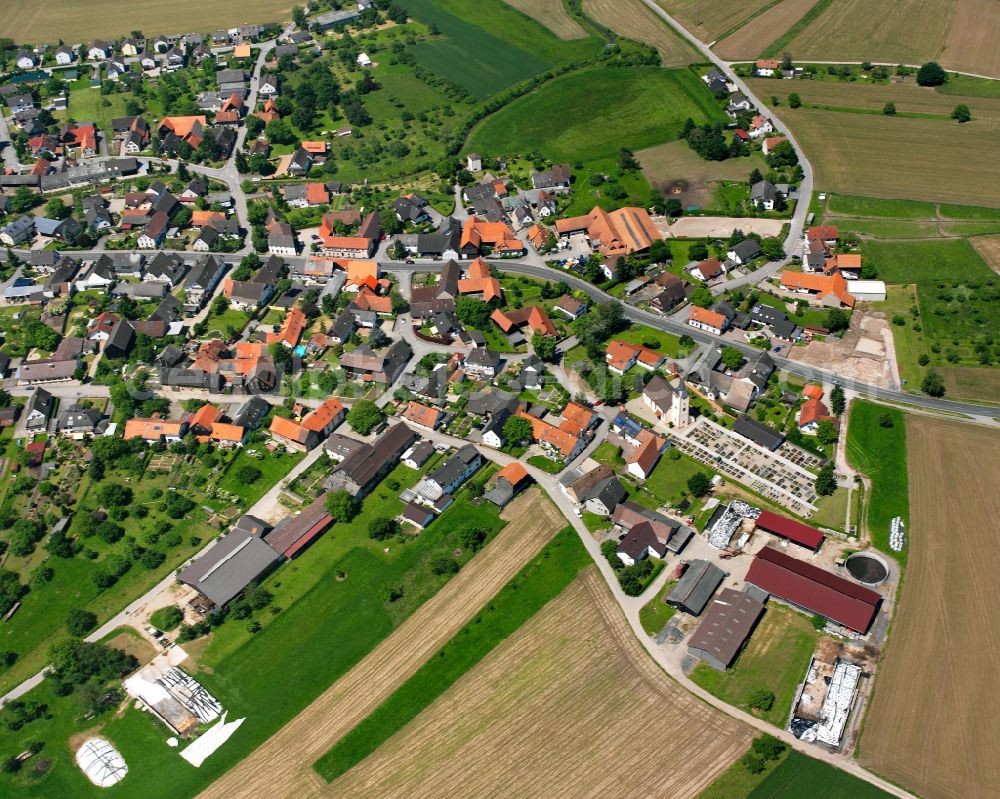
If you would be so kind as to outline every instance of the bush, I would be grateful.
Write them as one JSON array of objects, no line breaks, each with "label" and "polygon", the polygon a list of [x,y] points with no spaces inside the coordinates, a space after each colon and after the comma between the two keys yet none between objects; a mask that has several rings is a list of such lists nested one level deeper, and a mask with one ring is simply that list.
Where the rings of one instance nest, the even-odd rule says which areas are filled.
[{"label": "bush", "polygon": [[763,757],[752,751],[749,751],[743,755],[740,762],[742,763],[749,773],[754,775],[762,773],[766,767],[766,762]]},{"label": "bush", "polygon": [[749,707],[766,712],[771,710],[775,701],[775,695],[770,690],[764,689],[758,689],[750,693],[747,702]]},{"label": "bush", "polygon": [[179,607],[171,605],[154,611],[150,618],[150,624],[154,627],[162,631],[170,631],[178,628],[183,621],[184,615]]},{"label": "bush", "polygon": [[388,518],[376,518],[369,523],[368,530],[369,537],[375,540],[385,540],[396,535],[399,530],[399,525],[396,520]]},{"label": "bush", "polygon": [[706,473],[698,472],[687,479],[687,487],[694,496],[699,497],[706,495],[711,489],[711,479]]},{"label": "bush", "polygon": [[235,472],[235,476],[238,481],[243,484],[251,484],[259,480],[262,475],[262,471],[255,466],[247,464],[242,466]]},{"label": "bush", "polygon": [[464,528],[460,531],[458,536],[462,548],[474,552],[478,551],[486,540],[487,532],[481,528],[469,526]]},{"label": "bush", "polygon": [[945,83],[947,79],[947,72],[936,62],[932,61],[926,63],[921,66],[917,73],[917,83],[922,86],[939,86]]},{"label": "bush", "polygon": [[945,386],[943,380],[938,372],[934,369],[930,369],[925,376],[921,384],[921,390],[933,397],[942,397],[945,393]]},{"label": "bush", "polygon": [[432,573],[439,576],[449,574],[456,574],[460,569],[460,564],[454,558],[446,557],[441,557],[431,561],[431,569]]},{"label": "bush", "polygon": [[754,752],[768,760],[772,760],[776,759],[787,750],[787,746],[784,742],[772,735],[768,734],[763,734],[755,739],[752,743],[752,748]]}]

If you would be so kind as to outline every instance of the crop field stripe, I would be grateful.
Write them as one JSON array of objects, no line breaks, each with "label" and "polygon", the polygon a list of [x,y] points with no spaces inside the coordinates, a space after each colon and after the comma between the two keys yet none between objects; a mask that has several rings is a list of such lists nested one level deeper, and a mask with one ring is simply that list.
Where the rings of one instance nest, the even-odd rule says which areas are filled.
[{"label": "crop field stripe", "polygon": [[766,58],[771,58],[782,53],[789,43],[815,19],[831,4],[832,0],[818,0],[815,4],[787,31],[767,47],[761,55]]},{"label": "crop field stripe", "polygon": [[371,714],[345,736],[314,765],[318,773],[329,783],[374,752],[387,740],[406,725],[503,641],[563,590],[591,560],[572,527],[566,527],[527,565],[450,641]]},{"label": "crop field stripe", "polygon": [[689,694],[664,673],[639,643],[597,569],[586,568],[578,578],[374,754],[329,786],[326,795],[361,799],[437,799],[447,796],[476,799],[511,797],[648,799],[653,796],[691,799],[747,749],[752,731]]},{"label": "crop field stripe", "polygon": [[661,56],[663,66],[679,66],[701,61],[700,54],[667,23],[640,0],[582,0],[582,5],[586,14],[602,26],[625,38],[641,42],[656,48]]},{"label": "crop field stripe", "polygon": [[736,24],[720,34],[714,40],[713,45],[718,43],[734,34],[743,27],[758,17],[783,1],[784,0],[772,0],[745,18],[741,20]]},{"label": "crop field stripe", "polygon": [[873,785],[827,763],[807,756],[793,749],[772,773],[767,775],[763,782],[748,794],[747,799],[798,799],[805,796],[815,799],[880,799],[891,797],[888,793]]},{"label": "crop field stripe", "polygon": [[815,0],[783,0],[755,18],[748,21],[736,31],[717,43],[714,48],[721,57],[730,61],[753,59],[759,56],[762,45],[773,41],[794,25],[812,6]]},{"label": "crop field stripe", "polygon": [[[818,110],[822,110],[843,113],[882,115],[882,111],[877,109],[850,107],[811,103],[803,103],[804,107]],[[937,114],[916,112],[898,111],[894,116],[903,118],[926,119],[949,120],[950,116],[946,114]]]},{"label": "crop field stripe", "polygon": [[1000,693],[988,689],[983,677],[995,674],[1000,648],[996,634],[996,608],[1000,603],[1000,549],[996,545],[996,520],[1000,515],[1000,434],[996,430],[916,414],[907,418],[911,519],[907,533],[909,557],[889,643],[880,668],[860,743],[860,763],[920,796],[948,799],[1000,796],[1000,760],[996,756],[996,736],[983,732],[995,729],[1000,712]]},{"label": "crop field stripe", "polygon": [[578,20],[570,16],[561,0],[503,0],[509,5],[521,12],[531,17],[561,39],[568,40],[588,37],[588,33],[583,29]]},{"label": "crop field stripe", "polygon": [[[203,799],[256,799],[260,797],[300,799],[317,795],[324,784],[312,769],[313,762],[326,752],[337,740],[370,713],[447,641],[560,530],[566,521],[551,502],[534,488],[507,506],[502,518],[508,521],[506,528],[436,593],[361,660],[241,762],[197,795]],[[254,696],[246,699],[252,705]]]}]

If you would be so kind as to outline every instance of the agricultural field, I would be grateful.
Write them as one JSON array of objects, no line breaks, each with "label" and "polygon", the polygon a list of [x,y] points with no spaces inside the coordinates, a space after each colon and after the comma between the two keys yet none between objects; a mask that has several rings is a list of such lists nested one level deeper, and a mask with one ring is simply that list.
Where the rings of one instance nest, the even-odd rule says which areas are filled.
[{"label": "agricultural field", "polygon": [[787,34],[817,2],[817,0],[781,0],[776,4],[768,5],[765,10],[716,44],[714,49],[722,58],[732,60],[757,58],[773,42]]},{"label": "agricultural field", "polygon": [[988,235],[971,239],[972,244],[978,253],[994,272],[1000,273],[1000,235]]},{"label": "agricultural field", "polygon": [[756,16],[775,3],[775,0],[755,0],[745,3],[734,0],[723,2],[712,2],[712,0],[657,0],[657,3],[687,29],[705,43],[711,43],[738,29],[750,19]]},{"label": "agricultural field", "polygon": [[640,0],[582,0],[582,5],[585,12],[599,23],[621,36],[655,47],[660,54],[663,66],[670,67],[680,66],[701,61],[700,54],[686,41]]},{"label": "agricultural field", "polygon": [[[745,795],[745,799],[794,799],[801,796],[807,796],[811,799],[888,799],[891,795],[868,782],[858,778],[825,762],[811,758],[797,751],[790,751],[786,758],[772,771],[750,793]],[[732,795],[732,799],[744,799],[742,796]]]},{"label": "agricultural field", "polygon": [[326,795],[361,797],[438,797],[461,785],[462,797],[612,795],[625,798],[667,795],[681,799],[695,796],[744,750],[751,739],[747,729],[695,699],[666,676],[642,650],[596,570],[590,569],[373,755],[331,785]]},{"label": "agricultural field", "polygon": [[531,17],[544,26],[561,39],[568,40],[583,38],[588,35],[576,19],[571,17],[560,0],[504,0],[508,4]]},{"label": "agricultural field", "polygon": [[289,721],[236,768],[202,792],[201,797],[310,796],[321,783],[312,769],[313,762],[402,685],[432,654],[454,636],[469,619],[555,535],[565,522],[551,503],[535,490],[509,505],[503,514],[508,527],[440,591],[392,634]]},{"label": "agricultural field", "polygon": [[754,167],[767,173],[767,166],[763,158],[756,153],[749,157],[728,159],[724,161],[705,161],[683,141],[673,141],[635,152],[635,156],[642,166],[643,172],[652,187],[666,198],[678,199],[685,209],[697,208],[711,211],[715,204],[715,193],[718,180],[746,181]]},{"label": "agricultural field", "polygon": [[20,43],[55,43],[61,39],[70,42],[88,41],[99,38],[107,40],[139,29],[149,36],[162,33],[207,32],[251,22],[279,22],[290,17],[292,4],[287,0],[245,0],[239,3],[206,3],[199,0],[180,0],[168,5],[148,5],[136,6],[116,0],[95,0],[85,6],[65,0],[4,0],[4,14],[0,16],[0,36],[13,38]]},{"label": "agricultural field", "polygon": [[[803,679],[819,635],[808,617],[773,600],[768,606],[764,616],[746,646],[730,669],[725,672],[720,672],[703,663],[699,663],[690,675],[693,682],[726,702],[756,715],[780,728],[787,721],[797,687]],[[753,711],[748,704],[748,696],[760,689],[770,690],[776,699],[769,711]]]},{"label": "agricultural field", "polygon": [[[860,763],[927,799],[960,799],[1000,795],[1000,770],[992,737],[975,733],[992,728],[1000,710],[1000,694],[983,689],[982,675],[993,673],[998,655],[993,610],[1000,601],[1000,552],[995,545],[995,521],[1000,511],[1000,432],[929,417],[907,417],[911,513],[907,539],[910,556],[887,652],[882,662],[860,743]],[[930,695],[935,701],[920,701]]]},{"label": "agricultural field", "polygon": [[[867,476],[871,484],[870,494],[866,497],[865,520],[875,548],[905,563],[907,551],[896,553],[888,548],[889,527],[892,519],[899,515],[907,525],[911,516],[908,510],[907,439],[904,414],[899,410],[861,400],[854,400],[850,405],[845,454],[851,467]],[[889,421],[890,427],[882,426],[881,421],[883,416]]]},{"label": "agricultural field", "polygon": [[944,67],[987,76],[1000,77],[1000,54],[995,44],[1000,34],[1000,7],[992,0],[957,0],[946,39],[939,59]]},{"label": "agricultural field", "polygon": [[[638,150],[678,138],[686,118],[691,117],[697,121],[723,121],[724,115],[704,85],[691,70],[683,69],[597,67],[567,74],[545,84],[536,91],[518,99],[488,117],[473,129],[468,141],[469,148],[486,154],[497,155],[543,151],[548,158],[573,162],[615,155],[621,147]],[[588,109],[586,114],[569,114],[568,109]]]},{"label": "agricultural field", "polygon": [[829,60],[833,57],[846,61],[874,60],[910,64],[919,64],[940,54],[956,0],[901,0],[873,5],[863,0],[839,0],[831,3],[789,43],[788,48],[799,60]]},{"label": "agricultural field", "polygon": [[593,36],[566,42],[532,19],[500,0],[485,0],[472,4],[451,0],[406,0],[401,5],[422,24],[435,25],[441,37],[414,45],[411,50],[418,63],[464,88],[477,99],[485,99],[510,86],[559,64],[570,62],[596,54],[601,44]]}]

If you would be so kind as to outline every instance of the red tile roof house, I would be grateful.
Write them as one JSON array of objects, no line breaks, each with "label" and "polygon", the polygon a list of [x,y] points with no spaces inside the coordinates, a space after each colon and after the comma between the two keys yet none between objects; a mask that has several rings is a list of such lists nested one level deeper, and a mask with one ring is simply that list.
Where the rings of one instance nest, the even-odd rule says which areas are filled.
[{"label": "red tile roof house", "polygon": [[651,431],[644,429],[639,434],[640,443],[626,459],[627,471],[634,476],[643,480],[647,479],[655,467],[668,445],[668,441],[655,435]]},{"label": "red tile roof house", "polygon": [[876,592],[779,551],[770,545],[757,553],[746,576],[746,582],[792,605],[822,616],[842,626],[863,634],[868,631],[881,605],[882,597]]},{"label": "red tile roof house", "polygon": [[408,422],[426,429],[433,430],[440,424],[443,414],[439,409],[424,405],[411,400],[402,415],[403,419]]},{"label": "red tile roof house", "polygon": [[719,276],[725,274],[725,269],[721,261],[717,258],[713,257],[702,261],[696,264],[690,271],[692,278],[704,281],[707,281]]},{"label": "red tile roof house", "polygon": [[728,321],[724,315],[706,308],[692,305],[690,308],[688,324],[693,327],[713,333],[720,336],[728,328]]},{"label": "red tile roof house", "polygon": [[287,517],[270,531],[264,534],[263,539],[271,548],[288,559],[294,559],[326,532],[336,519],[325,510],[325,493],[296,515]]},{"label": "red tile roof house", "polygon": [[836,425],[838,422],[837,418],[831,414],[829,410],[821,400],[817,399],[807,399],[802,405],[799,410],[798,419],[798,425],[800,432],[810,435],[816,434],[820,422],[826,420],[832,421]]},{"label": "red tile roof house", "polygon": [[335,398],[330,398],[298,421],[278,416],[273,417],[270,431],[275,440],[292,450],[305,451],[315,448],[321,440],[326,438],[340,423],[346,414],[344,406]]},{"label": "red tile roof house", "polygon": [[657,352],[642,346],[628,343],[615,339],[608,344],[606,351],[606,360],[609,370],[622,375],[636,365],[651,371],[658,369],[666,362],[666,357]]}]

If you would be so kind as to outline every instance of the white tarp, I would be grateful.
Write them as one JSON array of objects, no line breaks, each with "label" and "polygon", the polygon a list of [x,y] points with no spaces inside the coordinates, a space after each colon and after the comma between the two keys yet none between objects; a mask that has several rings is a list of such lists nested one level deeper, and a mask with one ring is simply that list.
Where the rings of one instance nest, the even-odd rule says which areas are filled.
[{"label": "white tarp", "polygon": [[99,738],[90,738],[76,751],[76,761],[92,783],[100,787],[110,787],[121,781],[126,775],[128,771],[127,765],[119,752],[106,740]]},{"label": "white tarp", "polygon": [[180,753],[183,758],[197,768],[228,739],[245,721],[245,717],[232,722],[226,723],[227,712],[223,712],[219,722],[212,727]]}]

